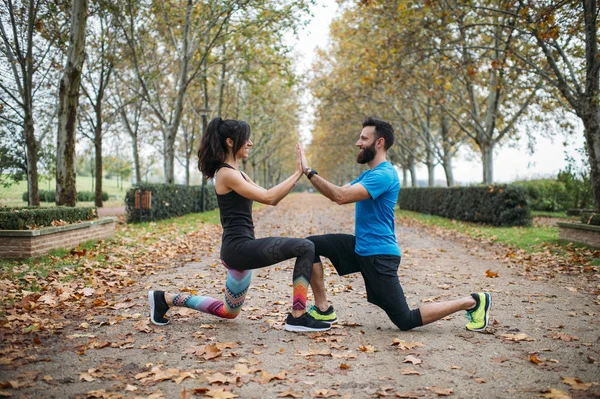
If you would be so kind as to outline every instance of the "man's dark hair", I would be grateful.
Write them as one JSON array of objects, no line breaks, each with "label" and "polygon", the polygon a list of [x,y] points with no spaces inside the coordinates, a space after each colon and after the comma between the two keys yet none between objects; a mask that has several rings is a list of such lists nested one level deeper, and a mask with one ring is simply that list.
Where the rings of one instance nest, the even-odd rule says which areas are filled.
[{"label": "man's dark hair", "polygon": [[375,117],[368,117],[362,122],[362,127],[372,126],[375,127],[375,131],[376,139],[380,138],[384,138],[385,142],[384,146],[385,150],[389,149],[394,142],[394,130],[392,126],[389,122],[383,120]]}]

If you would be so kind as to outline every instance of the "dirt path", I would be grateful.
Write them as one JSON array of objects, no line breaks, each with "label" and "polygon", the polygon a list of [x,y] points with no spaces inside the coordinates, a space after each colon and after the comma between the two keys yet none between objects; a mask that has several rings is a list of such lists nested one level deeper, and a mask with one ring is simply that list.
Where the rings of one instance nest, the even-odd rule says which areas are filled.
[{"label": "dirt path", "polygon": [[[361,276],[341,278],[327,265],[325,274],[331,301],[337,309],[340,324],[325,334],[296,334],[283,331],[283,322],[290,305],[292,262],[256,271],[242,314],[235,320],[225,320],[183,309],[170,310],[171,325],[157,328],[147,322],[147,289],[186,290],[221,297],[224,278],[223,268],[218,263],[218,247],[205,245],[180,261],[152,267],[147,275],[113,297],[107,306],[88,315],[87,319],[75,320],[57,336],[45,339],[32,362],[0,363],[0,393],[19,398],[116,398],[127,397],[178,398],[193,397],[242,398],[311,397],[352,398],[399,397],[429,398],[448,395],[459,398],[600,397],[600,281],[597,273],[572,275],[532,272],[504,258],[504,251],[466,239],[447,239],[417,226],[397,226],[397,237],[404,253],[399,275],[412,307],[433,300],[447,300],[485,289],[493,294],[493,325],[486,334],[465,331],[465,314],[457,314],[437,323],[408,332],[400,332],[377,307],[368,304]],[[353,206],[337,206],[317,195],[301,194],[287,199],[275,208],[263,208],[256,214],[257,237],[277,234],[297,237],[328,232],[353,232]],[[488,270],[499,275],[495,278],[485,277]]]}]

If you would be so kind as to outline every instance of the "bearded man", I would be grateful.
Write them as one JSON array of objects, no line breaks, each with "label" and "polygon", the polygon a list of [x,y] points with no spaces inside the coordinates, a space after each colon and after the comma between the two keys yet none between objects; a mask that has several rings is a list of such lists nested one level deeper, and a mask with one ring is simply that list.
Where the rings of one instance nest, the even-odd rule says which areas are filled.
[{"label": "bearded man", "polygon": [[355,234],[329,234],[306,237],[316,245],[311,283],[316,302],[308,311],[315,319],[331,323],[338,321],[335,311],[328,303],[324,282],[321,256],[329,258],[340,276],[361,272],[365,283],[368,301],[383,309],[394,324],[403,331],[428,324],[461,310],[466,310],[468,321],[466,328],[472,331],[482,331],[488,326],[491,296],[488,292],[473,293],[469,296],[449,301],[426,304],[416,309],[409,308],[398,277],[398,269],[401,258],[401,252],[395,236],[394,223],[394,209],[400,189],[400,184],[397,171],[387,159],[387,151],[394,142],[394,130],[391,124],[379,118],[369,117],[362,124],[362,130],[356,145],[360,151],[357,156],[357,163],[368,165],[368,169],[352,182],[342,187],[330,183],[309,166],[302,148],[298,149],[301,153],[304,172],[314,187],[322,194],[338,204],[356,203],[355,216]]}]

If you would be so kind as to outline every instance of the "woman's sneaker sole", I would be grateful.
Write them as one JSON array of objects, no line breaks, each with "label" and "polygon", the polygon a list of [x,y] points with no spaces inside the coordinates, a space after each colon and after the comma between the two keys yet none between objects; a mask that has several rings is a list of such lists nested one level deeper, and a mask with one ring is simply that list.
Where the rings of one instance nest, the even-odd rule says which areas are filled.
[{"label": "woman's sneaker sole", "polygon": [[165,325],[169,324],[169,321],[163,322],[155,321],[154,317],[155,315],[156,308],[156,304],[154,298],[154,292],[156,291],[149,291],[148,294],[148,298],[150,306],[150,319],[153,324],[158,325]]}]

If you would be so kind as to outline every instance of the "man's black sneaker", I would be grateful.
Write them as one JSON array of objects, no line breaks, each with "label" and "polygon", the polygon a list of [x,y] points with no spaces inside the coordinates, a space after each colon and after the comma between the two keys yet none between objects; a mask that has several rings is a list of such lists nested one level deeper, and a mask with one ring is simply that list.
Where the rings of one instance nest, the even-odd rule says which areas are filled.
[{"label": "man's black sneaker", "polygon": [[164,317],[165,313],[168,311],[169,307],[165,300],[165,296],[163,291],[148,291],[148,298],[150,305],[150,319],[153,324],[158,325],[165,325],[169,323],[169,320]]},{"label": "man's black sneaker", "polygon": [[287,317],[285,325],[285,331],[299,332],[324,331],[331,329],[331,325],[328,323],[316,320],[308,313],[305,313],[301,316],[295,319],[290,312]]}]

